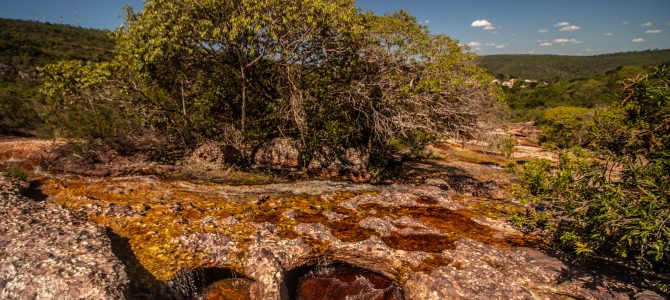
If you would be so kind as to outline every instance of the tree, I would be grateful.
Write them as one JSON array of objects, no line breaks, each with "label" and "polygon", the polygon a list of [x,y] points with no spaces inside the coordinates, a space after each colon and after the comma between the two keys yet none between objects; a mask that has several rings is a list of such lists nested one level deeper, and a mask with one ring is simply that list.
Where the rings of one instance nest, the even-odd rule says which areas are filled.
[{"label": "tree", "polygon": [[468,135],[479,129],[480,123],[494,112],[499,94],[489,75],[475,64],[475,56],[447,36],[431,34],[405,11],[386,16],[360,13],[352,0],[311,0],[295,1],[261,0],[222,1],[208,0],[156,0],[148,2],[142,12],[134,13],[129,9],[127,24],[116,32],[116,55],[104,80],[94,80],[98,85],[80,85],[89,76],[100,79],[93,68],[81,66],[81,72],[70,70],[79,77],[68,81],[56,68],[47,68],[47,94],[77,107],[87,101],[72,103],[62,100],[68,97],[87,99],[94,107],[104,92],[136,111],[126,115],[142,118],[145,127],[176,137],[186,146],[204,138],[224,141],[238,146],[248,154],[255,145],[280,135],[300,139],[306,154],[324,144],[340,146],[363,146],[380,150],[390,138],[403,140],[413,145],[420,145],[445,135]]}]

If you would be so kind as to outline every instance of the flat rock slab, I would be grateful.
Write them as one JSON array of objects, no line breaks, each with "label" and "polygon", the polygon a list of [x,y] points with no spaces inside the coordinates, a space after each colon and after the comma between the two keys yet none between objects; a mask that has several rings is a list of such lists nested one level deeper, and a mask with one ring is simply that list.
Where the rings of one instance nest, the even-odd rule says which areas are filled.
[{"label": "flat rock slab", "polygon": [[87,220],[85,215],[74,213],[67,209],[53,203],[39,202],[20,196],[21,184],[6,178],[0,173],[0,242],[0,299],[124,299],[123,292],[128,282],[123,264],[116,258],[103,228]]}]

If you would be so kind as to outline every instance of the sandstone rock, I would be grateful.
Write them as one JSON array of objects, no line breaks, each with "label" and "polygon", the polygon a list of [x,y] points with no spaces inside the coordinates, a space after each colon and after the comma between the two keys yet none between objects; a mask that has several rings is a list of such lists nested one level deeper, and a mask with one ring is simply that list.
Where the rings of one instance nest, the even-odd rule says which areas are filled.
[{"label": "sandstone rock", "polygon": [[213,169],[221,169],[227,166],[241,163],[243,159],[242,153],[234,147],[229,145],[220,145],[219,143],[212,141],[208,141],[199,146],[185,158],[185,163],[192,164],[198,164],[208,166]]},{"label": "sandstone rock", "polygon": [[308,165],[308,169],[311,173],[319,176],[332,177],[347,175],[363,179],[369,179],[367,170],[369,163],[369,154],[364,148],[348,148],[344,149],[327,147],[323,147],[314,153],[312,159]]},{"label": "sandstone rock", "polygon": [[285,170],[296,170],[300,165],[300,144],[297,140],[286,138],[276,138],[258,147],[254,156],[254,167],[262,169]]},{"label": "sandstone rock", "polygon": [[123,265],[112,252],[111,243],[104,230],[86,219],[84,215],[73,213],[64,208],[49,202],[36,202],[17,195],[16,191],[21,189],[0,174],[0,246],[0,299],[122,299],[128,280]]}]

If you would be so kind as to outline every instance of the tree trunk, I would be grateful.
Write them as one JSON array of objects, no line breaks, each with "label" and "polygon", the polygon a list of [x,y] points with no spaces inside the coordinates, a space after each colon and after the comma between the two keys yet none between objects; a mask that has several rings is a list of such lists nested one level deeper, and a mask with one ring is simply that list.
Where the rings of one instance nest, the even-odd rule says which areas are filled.
[{"label": "tree trunk", "polygon": [[246,76],[245,71],[243,67],[242,66],[240,70],[242,82],[241,84],[242,92],[241,114],[241,129],[243,137],[245,137],[246,127],[246,111],[247,93]]}]

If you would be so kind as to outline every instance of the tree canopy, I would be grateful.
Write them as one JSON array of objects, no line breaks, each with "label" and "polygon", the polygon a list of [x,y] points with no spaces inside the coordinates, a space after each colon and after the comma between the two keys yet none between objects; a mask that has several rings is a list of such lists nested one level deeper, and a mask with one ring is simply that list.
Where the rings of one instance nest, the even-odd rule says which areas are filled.
[{"label": "tree canopy", "polygon": [[433,35],[405,11],[383,16],[360,12],[352,0],[317,0],[295,1],[263,0],[222,1],[208,0],[154,0],[148,2],[142,12],[128,11],[127,23],[116,32],[115,59],[108,63],[63,62],[43,68],[45,80],[43,90],[49,99],[50,114],[60,119],[72,112],[77,112],[79,121],[62,123],[91,130],[69,130],[71,134],[126,137],[149,132],[169,136],[180,145],[190,145],[203,139],[214,139],[247,149],[274,137],[283,136],[299,139],[306,152],[320,145],[361,146],[380,149],[392,138],[416,146],[446,135],[468,135],[479,130],[481,123],[499,109],[499,92],[486,72],[475,64],[475,55],[446,35]]}]

